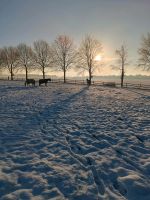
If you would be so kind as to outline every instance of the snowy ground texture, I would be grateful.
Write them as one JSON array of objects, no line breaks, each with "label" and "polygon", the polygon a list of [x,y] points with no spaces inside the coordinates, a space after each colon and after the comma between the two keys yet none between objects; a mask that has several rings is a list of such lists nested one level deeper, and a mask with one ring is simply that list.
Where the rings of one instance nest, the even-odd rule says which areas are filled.
[{"label": "snowy ground texture", "polygon": [[61,200],[121,200],[129,199],[134,200],[150,200],[150,93],[145,91],[114,88],[92,87],[64,84],[56,84],[52,83],[47,86],[25,88],[21,82],[13,82],[1,81],[0,84],[0,200],[46,200],[50,199]]}]

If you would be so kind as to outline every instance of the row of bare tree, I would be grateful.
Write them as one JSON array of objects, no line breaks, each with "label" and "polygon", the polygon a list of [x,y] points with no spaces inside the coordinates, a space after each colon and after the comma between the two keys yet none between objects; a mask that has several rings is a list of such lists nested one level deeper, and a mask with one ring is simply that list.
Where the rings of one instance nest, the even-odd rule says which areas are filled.
[{"label": "row of bare tree", "polygon": [[93,71],[96,66],[95,58],[97,54],[101,52],[102,48],[101,43],[97,40],[90,36],[86,36],[80,45],[79,49],[76,48],[74,43],[72,39],[68,36],[64,35],[59,35],[52,44],[48,44],[46,41],[40,40],[33,42],[33,48],[24,44],[20,44],[16,47],[5,47],[0,49],[0,65],[2,69],[7,69],[10,75],[12,81],[16,70],[20,69],[24,70],[26,75],[26,79],[28,79],[28,71],[35,69],[39,69],[42,73],[44,80],[45,78],[45,72],[47,68],[55,70],[59,70],[63,71],[64,77],[64,82],[66,82],[66,74],[68,70],[72,67],[76,66],[77,68],[81,68],[85,70],[88,70],[89,74],[89,78],[91,81]]},{"label": "row of bare tree", "polygon": [[[28,79],[28,74],[30,70],[37,69],[41,71],[44,79],[45,79],[45,73],[46,69],[60,70],[63,72],[64,82],[66,82],[66,74],[69,69],[75,67],[79,69],[88,71],[90,84],[94,71],[100,64],[95,58],[99,54],[101,54],[102,50],[102,45],[100,41],[89,35],[85,36],[80,45],[78,49],[76,47],[72,39],[68,36],[64,35],[60,35],[50,44],[45,41],[41,40],[35,41],[33,44],[33,48],[23,43],[20,44],[16,47],[8,46],[10,47],[4,47],[0,49],[0,67],[3,71],[3,69],[7,69],[10,74],[11,80],[13,80],[13,77],[17,70],[24,70],[26,75],[26,79]],[[138,51],[140,56],[139,61],[139,66],[142,66],[145,70],[150,70],[150,33],[146,34],[148,35],[142,38],[141,48]],[[128,54],[127,56],[128,51],[123,44],[120,49],[116,50],[116,54],[118,57],[119,68],[121,72],[121,85],[123,88],[123,83],[125,72],[125,67],[128,63]]]}]

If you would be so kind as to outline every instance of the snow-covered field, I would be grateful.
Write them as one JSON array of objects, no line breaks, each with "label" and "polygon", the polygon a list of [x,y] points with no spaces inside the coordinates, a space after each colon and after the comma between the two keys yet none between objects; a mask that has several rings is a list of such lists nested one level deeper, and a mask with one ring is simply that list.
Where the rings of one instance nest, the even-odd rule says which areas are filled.
[{"label": "snow-covered field", "polygon": [[64,84],[57,84],[51,83],[47,87],[43,86],[39,87],[24,87],[22,82],[15,82],[0,81],[0,200],[46,200],[50,199],[61,200],[65,199],[72,200],[120,200],[124,199],[141,200],[150,200],[150,92],[139,90],[130,90],[115,88],[92,87]]}]

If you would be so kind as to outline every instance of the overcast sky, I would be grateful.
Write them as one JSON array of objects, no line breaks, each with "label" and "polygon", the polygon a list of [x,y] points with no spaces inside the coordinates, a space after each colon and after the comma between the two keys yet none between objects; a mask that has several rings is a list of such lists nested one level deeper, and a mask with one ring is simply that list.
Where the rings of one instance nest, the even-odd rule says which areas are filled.
[{"label": "overcast sky", "polygon": [[36,40],[41,39],[52,42],[58,34],[66,34],[71,36],[77,44],[78,44],[85,34],[91,34],[97,38],[102,42],[104,48],[103,49],[105,57],[111,58],[115,57],[114,50],[122,45],[120,44],[126,44],[129,50],[129,57],[132,61],[132,65],[128,71],[129,72],[134,71],[134,65],[138,59],[137,48],[140,46],[141,36],[150,32],[150,0],[0,0],[0,47],[11,45],[16,45],[21,42],[24,42],[31,45]]}]

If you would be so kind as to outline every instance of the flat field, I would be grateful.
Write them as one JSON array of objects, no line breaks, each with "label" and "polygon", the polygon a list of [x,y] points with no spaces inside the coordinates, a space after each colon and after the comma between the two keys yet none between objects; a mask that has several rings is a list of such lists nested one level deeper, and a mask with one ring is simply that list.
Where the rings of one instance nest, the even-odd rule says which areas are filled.
[{"label": "flat field", "polygon": [[49,83],[48,86],[24,87],[23,82],[15,81],[0,81],[0,200],[61,200],[65,199],[70,200],[123,200],[127,199],[132,200],[150,200],[150,92],[139,90],[132,90],[94,86],[88,87],[84,85],[59,84]]}]

